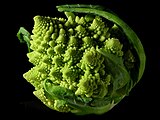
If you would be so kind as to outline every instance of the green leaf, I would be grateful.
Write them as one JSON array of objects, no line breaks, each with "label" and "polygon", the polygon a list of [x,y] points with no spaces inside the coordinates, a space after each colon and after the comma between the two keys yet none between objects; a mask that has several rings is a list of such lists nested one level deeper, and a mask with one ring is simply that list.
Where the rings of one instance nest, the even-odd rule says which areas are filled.
[{"label": "green leaf", "polygon": [[58,85],[54,85],[51,80],[47,80],[49,79],[45,80],[44,84],[44,88],[46,92],[50,94],[52,97],[52,98],[56,99],[60,99],[64,100],[69,99],[74,97],[74,93],[70,90],[65,88]]},{"label": "green leaf", "polygon": [[17,36],[21,44],[22,43],[26,43],[28,48],[28,52],[30,52],[31,51],[30,46],[30,40],[31,40],[30,36],[31,36],[29,32],[23,27],[20,27],[19,32],[18,30]]},{"label": "green leaf", "polygon": [[94,114],[102,114],[108,111],[114,106],[117,104],[113,102],[115,101],[114,100],[102,99],[98,103],[95,101],[92,102],[94,103],[90,103],[94,106],[91,106],[82,101],[84,99],[77,96],[70,90],[60,86],[56,85],[53,84],[52,81],[47,79],[46,81],[45,79],[44,85],[45,95],[51,99],[54,99],[63,100],[72,108],[71,112],[77,114],[77,115]]},{"label": "green leaf", "polygon": [[128,72],[123,64],[123,62],[122,57],[119,57],[107,52],[106,50],[102,49],[97,49],[97,51],[103,55],[105,59],[106,63],[106,65],[105,63],[107,70],[105,71],[107,71],[112,75],[113,79],[113,91],[115,91],[123,87],[131,80],[130,76]]},{"label": "green leaf", "polygon": [[68,9],[77,8],[89,8],[102,10],[105,9],[103,6],[97,5],[93,5],[89,4],[91,5],[81,4],[74,4],[70,5],[72,4],[69,4],[65,5],[56,6],[57,8],[58,9],[63,7],[64,8],[70,8]]}]

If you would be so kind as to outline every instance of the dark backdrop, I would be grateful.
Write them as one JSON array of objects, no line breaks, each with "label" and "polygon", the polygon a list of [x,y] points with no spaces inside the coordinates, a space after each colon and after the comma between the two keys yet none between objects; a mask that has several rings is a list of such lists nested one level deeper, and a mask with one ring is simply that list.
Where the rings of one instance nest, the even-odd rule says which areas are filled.
[{"label": "dark backdrop", "polygon": [[[26,0],[22,1],[9,2],[14,4],[5,7],[11,8],[9,14],[9,19],[12,20],[13,30],[11,34],[12,38],[11,46],[14,48],[9,52],[13,53],[10,59],[14,65],[11,70],[14,76],[6,76],[13,78],[6,81],[14,88],[9,90],[8,97],[13,92],[13,97],[8,102],[15,106],[7,108],[7,112],[8,111],[14,112],[14,116],[17,118],[24,118],[26,117],[33,118],[33,116],[38,117],[44,117],[48,120],[50,118],[56,120],[60,119],[67,120],[75,119],[98,120],[98,119],[102,120],[125,119],[139,119],[139,117],[146,118],[150,117],[154,118],[158,116],[159,104],[158,98],[159,94],[158,83],[159,79],[158,76],[160,64],[159,59],[160,49],[158,41],[160,37],[158,31],[159,31],[157,13],[157,4],[153,1],[147,2],[143,2],[139,0],[126,0],[128,1],[120,0],[75,0],[56,0],[40,0],[42,1],[31,0],[29,1]],[[131,92],[129,96],[125,97],[122,101],[109,112],[99,116],[96,115],[78,116],[68,113],[69,114],[60,113],[51,110],[41,103],[32,93],[34,89],[22,76],[22,74],[29,70],[33,66],[28,62],[28,58],[26,57],[27,49],[26,44],[21,44],[16,36],[19,27],[24,26],[27,30],[31,31],[33,27],[33,17],[36,15],[44,15],[55,16],[59,15],[59,14],[55,7],[56,5],[65,4],[73,4],[72,3],[79,4],[77,3],[92,4],[103,5],[119,15],[137,34],[141,40],[145,50],[147,59],[146,64],[146,68],[143,76],[141,80]]]}]

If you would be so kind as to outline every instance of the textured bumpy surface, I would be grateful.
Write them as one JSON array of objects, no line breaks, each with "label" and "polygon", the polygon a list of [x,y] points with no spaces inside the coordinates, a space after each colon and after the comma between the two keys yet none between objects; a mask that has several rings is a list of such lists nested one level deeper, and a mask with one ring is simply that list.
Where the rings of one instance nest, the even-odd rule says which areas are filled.
[{"label": "textured bumpy surface", "polygon": [[[108,111],[126,96],[130,91],[133,86],[137,81],[138,73],[133,72],[140,63],[140,61],[136,58],[139,54],[135,54],[134,45],[127,41],[127,38],[121,28],[114,23],[103,18],[97,15],[89,14],[80,14],[77,16],[72,12],[64,12],[67,18],[63,18],[40,16],[38,15],[34,17],[34,25],[31,36],[28,34],[25,35],[30,37],[29,41],[26,36],[25,40],[28,41],[29,50],[30,50],[27,54],[28,59],[34,66],[27,72],[23,75],[25,79],[35,87],[34,95],[42,101],[45,105],[54,110],[62,112],[70,112],[80,114],[100,114],[104,113]],[[19,37],[22,39],[22,36]],[[138,49],[140,48],[136,46]]]}]

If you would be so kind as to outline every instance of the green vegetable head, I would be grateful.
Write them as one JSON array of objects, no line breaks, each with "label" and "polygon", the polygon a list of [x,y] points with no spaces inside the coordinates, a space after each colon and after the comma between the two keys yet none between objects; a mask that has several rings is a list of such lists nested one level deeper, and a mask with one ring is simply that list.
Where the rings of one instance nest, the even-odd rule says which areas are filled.
[{"label": "green vegetable head", "polygon": [[42,101],[45,105],[54,110],[61,112],[70,112],[81,115],[90,114],[103,114],[110,110],[122,100],[126,96],[127,96],[134,86],[138,83],[142,76],[145,68],[145,55],[143,47],[139,39],[133,30],[123,21],[116,15],[103,9],[98,6],[78,5],[64,5],[60,6],[57,6],[58,11],[63,12],[67,16],[61,18],[38,15],[34,17],[34,25],[31,35],[25,28],[21,27],[17,34],[17,36],[21,42],[26,42],[29,50],[27,56],[33,65],[33,67],[27,72],[23,74],[23,77],[31,84],[35,87],[34,95]]}]

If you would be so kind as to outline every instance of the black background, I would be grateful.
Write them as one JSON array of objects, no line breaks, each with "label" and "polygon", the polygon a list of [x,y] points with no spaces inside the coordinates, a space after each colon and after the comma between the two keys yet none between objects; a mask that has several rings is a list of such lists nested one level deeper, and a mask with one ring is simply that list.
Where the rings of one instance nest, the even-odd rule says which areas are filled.
[{"label": "black background", "polygon": [[[11,69],[7,68],[7,73],[13,73],[13,76],[9,76],[12,74],[7,74],[6,78],[8,78],[7,83],[11,85],[11,89],[7,93],[7,97],[9,97],[7,104],[14,105],[13,107],[10,106],[6,109],[8,113],[14,113],[15,118],[23,118],[27,117],[31,118],[36,117],[49,119],[50,118],[56,120],[60,119],[65,120],[77,119],[96,120],[100,119],[101,120],[126,119],[138,119],[141,117],[145,119],[149,117],[153,119],[158,117],[159,106],[159,102],[158,97],[160,95],[159,90],[158,84],[159,80],[158,76],[160,64],[159,60],[160,48],[158,42],[160,38],[159,36],[158,13],[157,3],[154,1],[146,2],[148,1],[143,2],[139,0],[130,0],[126,1],[122,0],[62,0],[44,0],[38,1],[34,0],[26,1],[28,0],[21,1],[16,1],[12,2],[12,0],[9,5],[5,7],[10,9],[6,20],[13,21],[7,23],[13,27],[8,28],[7,29],[8,36],[11,41],[9,45],[11,46],[11,50],[9,50],[10,54],[8,57],[11,62]],[[136,32],[140,39],[144,47],[146,54],[147,59],[146,62],[146,68],[143,76],[141,80],[135,87],[131,92],[129,96],[125,97],[120,103],[107,113],[100,115],[94,115],[78,116],[68,113],[67,114],[54,111],[51,110],[42,104],[32,93],[34,89],[22,76],[22,74],[29,70],[33,66],[28,62],[28,58],[26,57],[27,49],[26,44],[21,44],[17,38],[16,35],[20,27],[23,26],[29,31],[31,31],[33,27],[33,17],[36,15],[40,15],[51,16],[55,17],[59,15],[63,15],[63,13],[58,13],[55,7],[56,5],[65,4],[74,4],[79,4],[81,3],[88,4],[102,5],[116,13],[122,19]],[[12,93],[13,93],[13,97],[10,97]],[[12,32],[9,29],[11,28]]]}]

